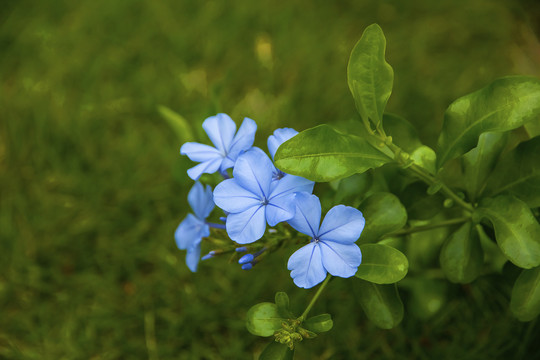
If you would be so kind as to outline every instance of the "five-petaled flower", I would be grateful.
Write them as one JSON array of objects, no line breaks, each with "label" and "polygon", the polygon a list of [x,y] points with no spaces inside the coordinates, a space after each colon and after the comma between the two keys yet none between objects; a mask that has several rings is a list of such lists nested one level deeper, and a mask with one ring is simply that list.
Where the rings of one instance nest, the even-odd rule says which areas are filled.
[{"label": "five-petaled flower", "polygon": [[226,170],[234,166],[236,160],[240,153],[252,147],[257,127],[256,123],[251,119],[245,118],[241,126],[236,134],[236,125],[232,119],[226,114],[221,113],[208,118],[203,122],[202,126],[215,147],[203,144],[192,142],[187,142],[181,147],[180,152],[182,155],[186,155],[192,160],[201,163],[188,170],[188,174],[193,180],[197,180],[203,173],[213,173],[219,170],[223,175]]},{"label": "five-petaled flower", "polygon": [[180,223],[175,232],[175,238],[178,248],[183,250],[187,249],[186,264],[192,272],[196,271],[200,256],[201,248],[201,242],[202,238],[209,236],[210,232],[209,226],[206,222],[206,219],[210,214],[214,207],[213,196],[211,187],[208,184],[205,189],[200,182],[196,182],[188,194],[188,201],[195,214],[188,214],[184,220]]},{"label": "five-petaled flower", "polygon": [[300,191],[311,192],[314,186],[313,182],[297,176],[287,175],[279,181],[273,181],[274,166],[270,159],[261,149],[254,147],[238,157],[233,170],[233,178],[222,181],[214,190],[214,201],[218,207],[229,213],[226,222],[226,229],[230,238],[238,243],[243,244],[251,243],[261,238],[265,231],[267,221],[270,226],[274,226],[278,223],[293,218],[295,211],[295,193]]},{"label": "five-petaled flower", "polygon": [[359,237],[365,225],[365,221],[361,212],[355,208],[342,205],[336,206],[329,210],[320,226],[321,210],[321,205],[317,196],[307,193],[296,193],[296,200],[297,207],[295,217],[287,221],[293,228],[312,237],[311,242],[292,254],[288,262],[288,268],[291,272],[291,276],[296,285],[303,288],[311,288],[324,280],[328,272],[333,275],[346,278],[355,275],[362,258],[361,252],[355,242]]}]

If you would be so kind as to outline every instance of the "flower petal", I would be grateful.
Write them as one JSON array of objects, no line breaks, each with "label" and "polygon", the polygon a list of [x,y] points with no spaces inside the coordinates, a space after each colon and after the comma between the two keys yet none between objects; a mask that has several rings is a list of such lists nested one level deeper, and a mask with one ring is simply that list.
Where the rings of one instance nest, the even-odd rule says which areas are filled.
[{"label": "flower petal", "polygon": [[236,131],[236,125],[234,122],[227,114],[220,113],[216,115],[208,118],[203,122],[202,126],[205,131],[212,142],[219,151],[225,156],[233,140],[234,135]]},{"label": "flower petal", "polygon": [[254,206],[262,205],[259,197],[239,185],[236,179],[227,179],[218,184],[215,189],[213,194],[213,198],[216,205],[225,211],[231,213],[237,213],[242,212]]},{"label": "flower petal", "polygon": [[295,201],[296,205],[295,217],[287,221],[293,228],[300,232],[315,238],[318,233],[321,214],[321,205],[317,196],[304,192],[296,193]]},{"label": "flower petal", "polygon": [[359,247],[355,244],[345,244],[329,241],[320,241],[319,243],[321,248],[322,256],[322,261],[325,268],[331,275],[347,278],[353,276],[357,271],[358,267],[361,263],[362,255]]},{"label": "flower petal", "polygon": [[175,232],[175,240],[178,248],[183,250],[188,248],[201,241],[202,238],[209,236],[210,233],[209,226],[199,219],[192,214],[188,214],[184,220],[180,224],[177,228]]},{"label": "flower petal", "polygon": [[295,201],[295,193],[282,196],[272,198],[266,206],[266,217],[267,221],[270,226],[274,226],[279,223],[290,219],[294,216],[296,208]]},{"label": "flower petal", "polygon": [[198,180],[200,176],[204,173],[208,173],[210,174],[216,172],[220,167],[221,161],[222,163],[222,158],[218,158],[220,159],[211,160],[204,162],[201,163],[187,170],[187,173],[190,178],[194,180]]},{"label": "flower petal", "polygon": [[268,137],[267,143],[268,149],[271,155],[272,159],[274,159],[274,156],[279,146],[284,142],[295,136],[299,132],[291,128],[282,128],[274,130],[274,134]]},{"label": "flower petal", "polygon": [[311,181],[299,176],[289,175],[291,174],[285,174],[281,179],[273,181],[271,185],[271,192],[269,198],[276,196],[280,196],[285,194],[297,192],[305,192],[312,193],[315,182]]},{"label": "flower petal", "polygon": [[327,273],[323,266],[321,256],[321,250],[319,245],[314,242],[304,246],[291,255],[288,261],[288,270],[292,270],[291,275],[295,284],[299,287],[308,289],[318,284],[324,280]]},{"label": "flower petal", "polygon": [[361,212],[355,208],[343,205],[338,205],[329,210],[322,223],[319,233],[319,238],[322,240],[329,240],[345,244],[350,244],[355,242],[359,237],[365,225],[365,220]]},{"label": "flower petal", "polygon": [[228,214],[226,222],[226,229],[229,236],[232,240],[240,244],[246,244],[251,243],[261,238],[264,234],[266,227],[266,223],[265,206],[260,205],[258,206],[254,206],[242,212],[234,214]]},{"label": "flower petal", "polygon": [[228,156],[232,161],[236,161],[236,157],[237,158],[241,151],[247,150],[252,147],[255,137],[255,133],[257,129],[257,126],[254,120],[246,117],[243,122],[235,136],[230,147],[228,151]]},{"label": "flower petal", "polygon": [[208,145],[198,143],[194,142],[188,142],[184,143],[180,149],[180,154],[188,156],[190,160],[198,162],[205,162],[211,160],[218,159],[222,159],[223,155],[215,148]]},{"label": "flower petal", "polygon": [[259,148],[253,147],[239,156],[234,167],[233,175],[239,185],[253,193],[258,195],[262,200],[269,195],[270,189],[270,185],[272,181],[272,175],[273,165],[271,161],[265,153]]},{"label": "flower petal", "polygon": [[201,246],[200,242],[199,241],[198,243],[193,246],[192,246],[187,249],[186,260],[186,264],[188,267],[192,272],[196,272],[199,261],[200,260]]},{"label": "flower petal", "polygon": [[206,219],[214,208],[213,195],[211,187],[208,184],[205,189],[201,183],[197,181],[193,186],[188,194],[188,201],[196,216],[201,220]]}]

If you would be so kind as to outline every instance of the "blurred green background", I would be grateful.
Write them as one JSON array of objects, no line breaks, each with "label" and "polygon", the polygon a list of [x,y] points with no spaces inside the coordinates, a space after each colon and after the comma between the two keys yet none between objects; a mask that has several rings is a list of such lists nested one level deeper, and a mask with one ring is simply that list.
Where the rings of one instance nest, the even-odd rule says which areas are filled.
[{"label": "blurred green background", "polygon": [[[248,273],[220,258],[202,263],[197,274],[190,273],[172,239],[175,228],[189,210],[185,197],[192,184],[185,171],[194,164],[177,152],[186,138],[179,138],[156,109],[162,104],[188,119],[198,141],[207,142],[200,125],[206,117],[224,111],[239,122],[245,115],[258,121],[257,145],[265,147],[266,137],[277,127],[288,126],[300,129],[357,117],[346,81],[348,54],[368,24],[379,22],[387,37],[387,60],[395,70],[395,86],[387,110],[402,115],[418,126],[423,142],[434,147],[445,107],[455,98],[482,87],[497,77],[513,74],[540,75],[539,8],[537,1],[433,0],[396,1],[378,0],[346,1],[144,1],[130,0],[41,1],[3,0],[0,18],[0,359],[255,359],[268,341],[248,334],[244,326],[245,313],[254,303],[272,300],[275,291],[288,291],[295,310],[302,311],[313,292],[295,288],[285,264],[292,249],[279,252]],[[402,325],[391,331],[376,330],[364,316],[345,280],[335,280],[312,311],[333,313],[335,329],[299,347],[297,359],[432,359],[531,358],[538,355],[539,325],[513,321],[507,307],[509,289],[491,279],[479,280],[468,287],[448,287],[449,295],[437,313],[426,315],[405,295],[406,314]]]}]

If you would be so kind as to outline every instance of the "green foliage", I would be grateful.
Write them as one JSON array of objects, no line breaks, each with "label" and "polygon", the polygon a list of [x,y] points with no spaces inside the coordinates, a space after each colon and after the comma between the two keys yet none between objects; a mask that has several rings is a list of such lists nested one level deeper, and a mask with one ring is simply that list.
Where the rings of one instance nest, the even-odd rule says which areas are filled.
[{"label": "green foliage", "polygon": [[538,222],[527,205],[522,201],[514,197],[505,195],[502,195],[495,198],[486,198],[481,201],[480,205],[475,214],[477,219],[484,218],[488,218],[493,225],[497,242],[500,248],[507,258],[516,265],[525,269],[529,269],[540,265],[540,226]]},{"label": "green foliage", "polygon": [[344,178],[356,173],[362,173],[369,169],[378,167],[393,160],[373,146],[365,139],[361,137],[341,133],[327,125],[320,125],[304,131],[287,141],[279,147],[275,155],[275,165],[284,172],[305,177],[313,181],[322,182]]},{"label": "green foliage", "polygon": [[495,168],[489,179],[486,191],[488,195],[493,196],[502,193],[509,193],[517,197],[526,203],[530,208],[540,207],[540,163],[538,155],[540,152],[540,137],[536,137],[518,145],[515,149],[505,154]]},{"label": "green foliage", "polygon": [[452,103],[446,111],[442,130],[439,138],[438,161],[438,168],[442,167],[447,161],[465,153],[474,147],[478,142],[479,136],[485,132],[507,131],[518,127],[540,116],[540,80],[531,77],[519,76],[500,78],[482,89],[460,98]]},{"label": "green foliage", "polygon": [[384,285],[375,284],[364,280],[357,279],[355,286],[357,289],[357,298],[367,317],[377,326],[384,329],[391,329],[399,324],[403,318],[404,313],[403,304],[399,296],[396,284]]},{"label": "green foliage", "polygon": [[276,304],[267,302],[262,302],[251,307],[246,316],[246,327],[252,334],[265,337],[271,336],[278,330],[282,328],[282,322],[286,321],[281,317]]},{"label": "green foliage", "polygon": [[440,257],[440,265],[446,276],[451,282],[458,283],[470,283],[479,276],[483,266],[484,259],[484,255],[478,234],[475,228],[471,222],[467,222],[451,234],[445,242],[441,250]]},{"label": "green foliage", "polygon": [[277,292],[275,296],[275,303],[277,307],[278,314],[283,318],[293,318],[293,316],[289,309],[289,300],[288,295],[284,292]]},{"label": "green foliage", "polygon": [[294,357],[294,351],[287,346],[276,342],[270,342],[265,348],[261,354],[258,360],[292,360]]},{"label": "green foliage", "polygon": [[358,241],[361,243],[367,243],[376,242],[382,236],[393,231],[401,229],[407,223],[407,212],[404,207],[396,196],[390,193],[379,192],[372,195],[365,199],[359,207],[363,214],[366,221],[364,229]]},{"label": "green foliage", "polygon": [[520,321],[530,321],[536,318],[540,313],[540,267],[535,267],[537,268],[523,270],[517,279],[512,290],[510,305],[511,310]]},{"label": "green foliage", "polygon": [[177,137],[179,142],[182,143],[195,140],[192,129],[190,124],[184,117],[165,106],[159,104],[158,110],[162,117],[167,121],[169,125],[175,133]]},{"label": "green foliage", "polygon": [[378,128],[380,127],[383,119],[383,113],[392,91],[393,80],[394,76],[392,68],[385,60],[386,40],[382,30],[378,24],[372,24],[365,29],[361,38],[352,50],[349,61],[347,71],[349,88],[352,94],[359,112],[365,122],[370,121]]},{"label": "green foliage", "polygon": [[[508,133],[504,132],[495,133],[487,132],[480,135],[477,146],[462,157],[463,171],[467,192],[473,202],[483,190],[485,184],[492,171],[501,152],[506,144]],[[496,178],[496,176],[491,176],[491,178]]]},{"label": "green foliage", "polygon": [[332,329],[333,325],[333,321],[330,314],[319,314],[321,315],[314,316],[309,318],[303,322],[302,326],[306,329],[315,333],[319,333],[326,332]]},{"label": "green foliage", "polygon": [[387,135],[392,136],[393,143],[394,143],[407,152],[411,153],[418,148],[423,145],[418,136],[416,128],[409,122],[405,119],[397,115],[385,113],[383,118],[385,131]]},{"label": "green foliage", "polygon": [[377,284],[390,284],[398,282],[406,276],[408,269],[408,261],[405,255],[393,247],[381,244],[364,244],[360,246],[362,253],[362,262],[355,276],[358,278]]}]

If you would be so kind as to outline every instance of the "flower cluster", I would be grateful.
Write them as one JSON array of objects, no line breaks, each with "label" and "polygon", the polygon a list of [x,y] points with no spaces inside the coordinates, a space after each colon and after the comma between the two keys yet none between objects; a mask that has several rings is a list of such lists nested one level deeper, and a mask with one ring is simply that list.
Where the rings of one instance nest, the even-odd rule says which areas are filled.
[{"label": "flower cluster", "polygon": [[[187,171],[190,178],[197,181],[189,193],[188,201],[195,214],[189,214],[180,224],[175,233],[177,247],[187,250],[186,262],[191,271],[196,271],[200,256],[201,240],[210,235],[210,228],[225,229],[230,239],[237,243],[226,250],[211,251],[201,259],[207,259],[219,254],[231,251],[242,252],[255,251],[244,255],[239,260],[243,270],[249,270],[259,261],[260,256],[272,251],[275,245],[244,246],[255,242],[265,236],[267,224],[272,227],[284,221],[299,232],[308,235],[311,239],[308,244],[293,253],[288,262],[288,268],[296,285],[303,288],[310,288],[323,281],[327,273],[342,277],[354,276],[361,261],[362,256],[359,248],[355,243],[364,228],[364,219],[360,211],[354,208],[342,205],[334,206],[327,214],[321,224],[321,205],[318,197],[312,194],[314,182],[301,177],[284,173],[275,167],[272,160],[279,146],[297,134],[296,130],[288,128],[277,129],[267,140],[270,157],[261,149],[253,146],[257,126],[253,120],[245,118],[237,133],[234,121],[227,114],[220,114],[205,119],[203,127],[214,146],[191,142],[185,143],[179,152],[200,163]],[[198,180],[204,172],[210,174],[218,172],[225,178],[213,190],[207,185],[205,189]],[[225,224],[216,224],[206,221],[216,204],[224,213],[225,217],[220,218]]]}]

